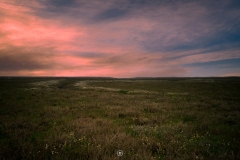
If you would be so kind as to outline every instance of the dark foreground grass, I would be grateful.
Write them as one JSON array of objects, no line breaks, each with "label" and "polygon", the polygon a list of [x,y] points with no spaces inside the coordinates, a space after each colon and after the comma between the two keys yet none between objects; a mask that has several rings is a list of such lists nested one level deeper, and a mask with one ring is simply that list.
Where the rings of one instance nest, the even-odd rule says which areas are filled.
[{"label": "dark foreground grass", "polygon": [[[185,79],[109,79],[45,78],[0,78],[0,159],[124,159],[219,159],[240,159],[240,82],[239,78]],[[116,154],[118,150],[123,150],[124,154],[121,158]]]}]

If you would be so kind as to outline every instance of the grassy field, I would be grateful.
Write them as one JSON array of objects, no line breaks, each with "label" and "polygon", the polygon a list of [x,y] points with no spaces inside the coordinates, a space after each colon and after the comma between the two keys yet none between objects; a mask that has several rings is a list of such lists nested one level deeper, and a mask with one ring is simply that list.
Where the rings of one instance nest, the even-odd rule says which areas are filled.
[{"label": "grassy field", "polygon": [[[229,160],[240,159],[240,78],[181,78],[141,79],[65,78],[2,78],[0,80],[0,159],[105,159],[134,159],[138,160],[165,159],[204,159]],[[122,150],[124,155],[120,157],[116,156],[118,150]]]}]

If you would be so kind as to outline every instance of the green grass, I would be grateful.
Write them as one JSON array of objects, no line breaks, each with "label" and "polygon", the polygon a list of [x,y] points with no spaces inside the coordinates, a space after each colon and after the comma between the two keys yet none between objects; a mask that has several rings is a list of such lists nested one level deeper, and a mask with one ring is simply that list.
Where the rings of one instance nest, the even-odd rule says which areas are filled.
[{"label": "green grass", "polygon": [[[8,78],[1,77],[0,83],[0,159],[125,159],[223,159],[240,159],[240,97],[240,78],[205,78],[199,79],[187,78],[137,79],[106,79],[68,78]],[[123,150],[124,154],[121,158],[117,156],[117,150]]]}]

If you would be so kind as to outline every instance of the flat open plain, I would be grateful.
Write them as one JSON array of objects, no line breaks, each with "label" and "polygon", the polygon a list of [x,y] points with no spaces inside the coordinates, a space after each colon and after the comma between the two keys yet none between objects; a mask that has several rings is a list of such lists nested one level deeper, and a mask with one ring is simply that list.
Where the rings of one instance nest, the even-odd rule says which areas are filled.
[{"label": "flat open plain", "polygon": [[[12,78],[0,77],[0,159],[108,159],[144,159],[148,160],[155,159],[208,159],[229,160],[240,159],[240,78],[233,77],[225,78],[169,78],[143,79],[81,78],[22,78],[18,77]],[[121,158],[117,156],[117,150],[122,150],[124,154]]]}]

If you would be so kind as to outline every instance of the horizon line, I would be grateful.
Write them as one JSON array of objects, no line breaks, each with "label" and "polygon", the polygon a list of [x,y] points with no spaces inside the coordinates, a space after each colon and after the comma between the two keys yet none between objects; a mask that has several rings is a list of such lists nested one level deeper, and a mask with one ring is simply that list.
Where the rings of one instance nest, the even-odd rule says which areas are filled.
[{"label": "horizon line", "polygon": [[157,77],[109,77],[105,76],[107,77],[101,76],[0,76],[0,78],[95,78],[112,79],[149,79],[166,78],[240,78],[240,76],[189,76],[185,77],[173,76]]}]

